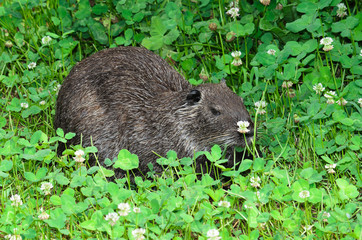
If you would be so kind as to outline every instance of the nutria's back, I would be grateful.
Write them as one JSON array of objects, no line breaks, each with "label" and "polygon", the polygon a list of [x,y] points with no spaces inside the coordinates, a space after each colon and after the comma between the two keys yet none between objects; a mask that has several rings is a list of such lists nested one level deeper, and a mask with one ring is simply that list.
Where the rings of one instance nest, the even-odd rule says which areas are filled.
[{"label": "nutria's back", "polygon": [[[63,85],[74,83],[75,79],[81,80],[84,76],[88,76],[88,77],[102,73],[111,73],[126,77],[137,78],[137,81],[132,81],[132,87],[138,87],[149,94],[158,94],[159,91],[181,91],[192,86],[172,67],[164,60],[160,57],[152,52],[144,48],[132,47],[119,47],[100,51],[83,60],[74,67],[66,79],[71,79],[74,81],[65,81]],[[90,78],[92,82],[94,80]]]},{"label": "nutria's back", "polygon": [[[237,122],[242,120],[251,122],[250,130],[253,124],[241,98],[227,88],[226,84],[205,84],[195,87],[191,86],[185,79],[164,60],[146,49],[133,47],[120,47],[101,51],[85,59],[76,65],[65,80],[58,94],[56,113],[54,124],[55,128],[59,127],[68,132],[76,132],[76,137],[69,143],[78,145],[81,140],[83,146],[95,145],[98,149],[99,160],[102,162],[105,158],[113,159],[121,149],[125,148],[138,155],[140,160],[140,170],[147,171],[147,163],[153,163],[156,171],[161,169],[156,163],[157,156],[153,152],[164,156],[168,150],[174,150],[179,153],[179,157],[190,156],[196,151],[207,150],[214,144],[234,146],[245,146],[244,136],[237,132]],[[252,130],[247,136],[249,141],[252,136]],[[231,159],[229,165],[234,164]]]}]

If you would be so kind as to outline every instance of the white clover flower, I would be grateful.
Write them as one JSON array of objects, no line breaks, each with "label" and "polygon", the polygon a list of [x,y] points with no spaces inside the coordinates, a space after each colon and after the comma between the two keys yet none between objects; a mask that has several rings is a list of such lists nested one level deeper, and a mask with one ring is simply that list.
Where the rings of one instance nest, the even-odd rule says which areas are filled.
[{"label": "white clover flower", "polygon": [[239,51],[235,51],[231,53],[231,56],[235,58],[236,58],[241,56],[241,52]]},{"label": "white clover flower", "polygon": [[362,50],[361,48],[360,55],[362,58]]},{"label": "white clover flower", "polygon": [[276,51],[273,49],[269,49],[267,52],[267,54],[271,55],[275,55]]},{"label": "white clover flower", "polygon": [[259,187],[260,187],[260,183],[261,181],[260,177],[256,176],[258,177],[252,177],[250,178],[251,186],[256,188]]},{"label": "white clover flower", "polygon": [[81,163],[85,161],[85,158],[83,157],[84,153],[84,151],[80,149],[78,150],[74,153],[75,155],[76,156],[72,158],[77,162]]},{"label": "white clover flower", "polygon": [[287,84],[286,81],[283,81],[282,86],[282,88],[287,88]]},{"label": "white clover flower", "polygon": [[45,212],[44,212],[42,208],[40,210],[41,212],[38,216],[39,219],[41,220],[45,220],[49,219],[50,215]]},{"label": "white clover flower", "polygon": [[239,58],[234,58],[231,64],[235,66],[239,66],[243,64],[242,60]]},{"label": "white clover flower", "polygon": [[234,58],[240,58],[240,57],[242,53],[239,51],[233,51],[232,53],[231,51],[231,56]]},{"label": "white clover flower", "polygon": [[119,215],[117,213],[113,212],[112,213],[108,213],[105,217],[105,220],[110,222],[108,223],[112,226],[114,226],[119,219]]},{"label": "white clover flower", "polygon": [[337,5],[338,9],[345,10],[347,10],[347,8],[344,3],[340,3],[338,4]]},{"label": "white clover flower", "polygon": [[270,4],[270,0],[260,0],[260,4],[261,3],[266,6],[268,6]]},{"label": "white clover flower", "polygon": [[333,49],[333,45],[325,45],[323,48],[323,50],[327,52],[328,51],[332,50]]},{"label": "white clover flower", "polygon": [[138,207],[134,207],[133,210],[134,213],[140,213],[141,211],[142,210]]},{"label": "white clover flower", "polygon": [[300,121],[300,117],[296,114],[293,115],[294,121],[295,123],[299,123]]},{"label": "white clover flower", "polygon": [[288,89],[287,95],[291,98],[294,98],[296,95],[295,91],[293,90],[295,89]]},{"label": "white clover flower", "polygon": [[267,105],[268,104],[264,101],[258,101],[254,103],[255,107],[258,108],[265,108]]},{"label": "white clover flower", "polygon": [[303,234],[309,232],[313,232],[311,231],[313,227],[313,225],[305,225],[307,226],[302,226],[302,227],[304,230],[302,234],[303,236]]},{"label": "white clover flower", "polygon": [[43,100],[38,103],[41,105],[45,105],[46,103],[47,102]]},{"label": "white clover flower", "polygon": [[199,75],[200,79],[204,80],[202,81],[207,81],[209,79],[209,75],[207,71],[203,68],[202,69]]},{"label": "white clover flower", "polygon": [[331,173],[329,174],[335,173],[334,169],[336,168],[336,164],[326,164],[325,167],[326,168],[328,173]]},{"label": "white clover flower", "polygon": [[347,11],[346,13],[347,8],[344,3],[340,3],[336,6],[338,7],[337,12],[337,16],[341,18],[347,15]]},{"label": "white clover flower", "polygon": [[291,88],[293,86],[293,82],[289,81],[283,81],[282,86],[282,88]]},{"label": "white clover flower", "polygon": [[304,190],[299,193],[299,197],[304,199],[305,198],[311,197],[310,196],[310,192],[308,190]]},{"label": "white clover flower", "polygon": [[11,203],[12,201],[11,205],[17,207],[23,205],[23,203],[21,199],[20,195],[16,194],[14,196],[13,194],[10,198]]},{"label": "white clover flower", "polygon": [[78,150],[73,154],[77,157],[82,157],[84,155],[84,151],[80,149]]},{"label": "white clover flower", "polygon": [[230,206],[230,202],[226,201],[220,201],[218,204],[219,207],[229,208]]},{"label": "white clover flower", "polygon": [[326,38],[322,38],[320,41],[320,44],[324,45],[323,50],[325,51],[329,51],[333,49],[333,44],[332,46],[333,39],[330,37],[324,37]]},{"label": "white clover flower", "polygon": [[329,91],[325,93],[324,96],[328,99],[332,99],[336,97],[337,96],[335,92],[336,91]]},{"label": "white clover flower", "polygon": [[83,163],[85,160],[85,158],[81,157],[73,157],[74,161],[79,163]]},{"label": "white clover flower", "polygon": [[234,3],[236,7],[239,2],[239,0],[234,0],[236,1],[231,1],[229,4],[230,9],[231,8],[234,7]]},{"label": "white clover flower", "polygon": [[258,114],[262,115],[266,113],[265,107],[266,109],[267,103],[264,101],[259,101],[254,103],[255,109],[256,110]]},{"label": "white clover flower", "polygon": [[313,90],[315,90],[317,94],[321,94],[325,89],[322,84],[323,83],[319,83],[313,86]]},{"label": "white clover flower", "polygon": [[44,193],[45,195],[49,195],[51,192],[51,190],[53,187],[52,183],[48,182],[43,182],[40,188]]},{"label": "white clover flower", "polygon": [[359,102],[361,109],[362,107],[362,98],[359,98],[358,100],[358,104]]},{"label": "white clover flower", "polygon": [[325,211],[324,211],[322,215],[323,218],[329,218],[331,216],[330,213],[329,213]]},{"label": "white clover flower", "polygon": [[13,47],[13,43],[9,40],[5,42],[5,47],[9,48]]},{"label": "white clover flower", "polygon": [[216,229],[210,229],[209,231],[208,229],[207,236],[208,237],[207,240],[218,240],[222,238],[219,235],[219,231]]},{"label": "white clover flower", "polygon": [[61,86],[62,85],[58,84],[53,88],[53,91],[58,92],[60,90]]},{"label": "white clover flower", "polygon": [[9,235],[7,235],[3,238],[7,239],[12,240],[22,240],[22,239],[21,235],[17,234],[11,235],[10,233]]},{"label": "white clover flower", "polygon": [[237,66],[243,65],[242,64],[242,60],[240,59],[241,53],[240,51],[235,51],[231,53],[231,56],[235,59],[232,61],[232,65]]},{"label": "white clover flower", "polygon": [[235,38],[236,33],[232,31],[231,31],[227,33],[226,36],[226,41],[228,42],[232,42]]},{"label": "white clover flower", "polygon": [[342,96],[340,99],[336,101],[337,104],[341,106],[345,106],[348,102],[349,101],[345,100]]},{"label": "white clover flower", "polygon": [[232,17],[234,19],[239,16],[239,8],[237,7],[232,7],[234,8],[230,8],[226,13]]},{"label": "white clover flower", "polygon": [[329,104],[334,104],[335,103],[334,99],[327,99],[326,103]]},{"label": "white clover flower", "polygon": [[326,164],[325,167],[327,169],[332,169],[336,168],[336,164]]},{"label": "white clover flower", "polygon": [[283,9],[283,5],[280,3],[278,3],[276,7],[277,10],[282,10]]},{"label": "white clover flower", "polygon": [[142,228],[139,228],[132,231],[132,236],[137,240],[141,240],[145,239],[144,235],[146,231],[146,230]]},{"label": "white clover flower", "polygon": [[331,45],[333,41],[334,40],[330,37],[324,37],[326,38],[322,38],[320,41],[320,44],[327,46],[325,45]]},{"label": "white clover flower", "polygon": [[241,133],[246,133],[250,131],[251,130],[247,129],[249,126],[251,124],[247,121],[240,121],[238,122],[237,123],[238,127],[240,128],[237,130]]},{"label": "white clover flower", "polygon": [[240,59],[234,59],[231,64],[235,66],[239,66],[242,65],[242,60]]},{"label": "white clover flower", "polygon": [[41,41],[42,41],[43,46],[44,45],[48,45],[51,41],[53,39],[49,36],[44,36]]},{"label": "white clover flower", "polygon": [[126,216],[130,213],[128,212],[131,212],[131,208],[129,204],[127,203],[120,203],[118,204],[118,208],[120,211],[118,212],[120,216]]},{"label": "white clover flower", "polygon": [[20,103],[20,105],[21,107],[26,109],[27,107],[28,109],[29,105],[27,102],[24,102]]},{"label": "white clover flower", "polygon": [[28,64],[28,69],[34,69],[35,68],[37,64],[34,62],[32,62]]},{"label": "white clover flower", "polygon": [[334,104],[335,101],[334,100],[335,97],[337,96],[335,92],[333,91],[329,91],[324,94],[324,95],[327,99],[327,104]]},{"label": "white clover flower", "polygon": [[250,179],[251,182],[260,182],[261,181],[260,177],[256,176],[258,177],[253,177],[253,175]]}]

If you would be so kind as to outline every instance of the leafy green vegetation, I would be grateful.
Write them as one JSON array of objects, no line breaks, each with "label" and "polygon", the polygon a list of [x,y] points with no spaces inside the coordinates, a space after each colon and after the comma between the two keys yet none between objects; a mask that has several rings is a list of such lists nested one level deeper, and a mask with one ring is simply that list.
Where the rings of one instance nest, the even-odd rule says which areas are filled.
[{"label": "leafy green vegetation", "polygon": [[[1,184],[0,209],[0,237],[11,239],[284,239],[361,239],[362,233],[361,195],[362,123],[362,17],[360,1],[321,0],[280,1],[152,0],[67,0],[52,1],[38,0],[0,0],[0,86],[1,90],[0,141],[0,180]],[[52,121],[55,111],[55,102],[60,85],[75,63],[99,50],[119,46],[144,46],[161,56],[174,66],[194,85],[209,82],[216,83],[225,78],[229,87],[242,97],[257,126],[257,151],[250,145],[250,156],[232,169],[222,168],[222,149],[215,145],[209,153],[200,153],[181,159],[172,151],[158,160],[166,171],[157,177],[151,168],[147,178],[136,177],[132,185],[126,179],[106,180],[114,175],[114,171],[100,166],[88,166],[87,159],[97,150],[90,146],[73,146],[61,156],[56,155],[57,144],[71,139],[75,135],[54,129]],[[194,157],[205,154],[211,167],[222,169],[222,175],[214,180],[207,172],[201,176],[192,167]],[[123,149],[115,161],[107,161],[107,165],[130,170],[138,166],[138,157]]]}]

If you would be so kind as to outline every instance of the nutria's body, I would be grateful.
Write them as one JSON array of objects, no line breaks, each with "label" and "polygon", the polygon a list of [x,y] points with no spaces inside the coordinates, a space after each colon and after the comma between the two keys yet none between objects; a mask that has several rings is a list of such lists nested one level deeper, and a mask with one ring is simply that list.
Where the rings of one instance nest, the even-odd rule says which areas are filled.
[{"label": "nutria's body", "polygon": [[[77,134],[70,144],[79,144],[82,134],[82,146],[89,146],[93,143],[98,149],[98,156],[101,163],[106,158],[114,159],[122,148],[138,155],[140,162],[139,169],[147,173],[147,163],[153,163],[155,172],[160,172],[161,168],[156,162],[157,157],[153,152],[165,156],[168,150],[175,150],[179,157],[192,156],[196,151],[207,150],[214,144],[233,146],[245,146],[244,137],[237,130],[237,121],[250,121],[250,134],[246,136],[250,141],[253,130],[253,124],[241,98],[227,88],[226,84],[205,84],[195,87],[186,80],[164,60],[146,49],[133,47],[120,47],[101,51],[83,60],[74,67],[64,82],[59,92],[54,123],[55,128],[61,128],[66,132],[73,132]],[[233,163],[233,159],[229,159],[229,166]],[[117,175],[122,177],[120,170]]]}]

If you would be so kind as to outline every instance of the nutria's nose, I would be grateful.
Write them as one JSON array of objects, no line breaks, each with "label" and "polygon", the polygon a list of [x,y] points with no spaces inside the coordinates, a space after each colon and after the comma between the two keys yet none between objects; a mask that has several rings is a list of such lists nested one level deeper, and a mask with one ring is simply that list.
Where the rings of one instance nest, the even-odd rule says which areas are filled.
[{"label": "nutria's nose", "polygon": [[249,129],[250,131],[244,135],[247,137],[247,138],[255,136],[254,135],[254,129],[253,128]]},{"label": "nutria's nose", "polygon": [[254,136],[254,125],[253,121],[249,120],[245,120],[247,121],[240,121],[238,122],[238,126],[240,127],[238,131],[241,136],[243,137],[245,134],[245,137],[249,138]]},{"label": "nutria's nose", "polygon": [[250,118],[249,122],[250,124],[248,128],[249,132],[247,134],[246,132],[246,137],[253,137],[254,135],[254,123]]},{"label": "nutria's nose", "polygon": [[254,122],[251,120],[249,120],[250,124],[248,129],[251,130],[248,132],[253,132],[254,130]]}]

